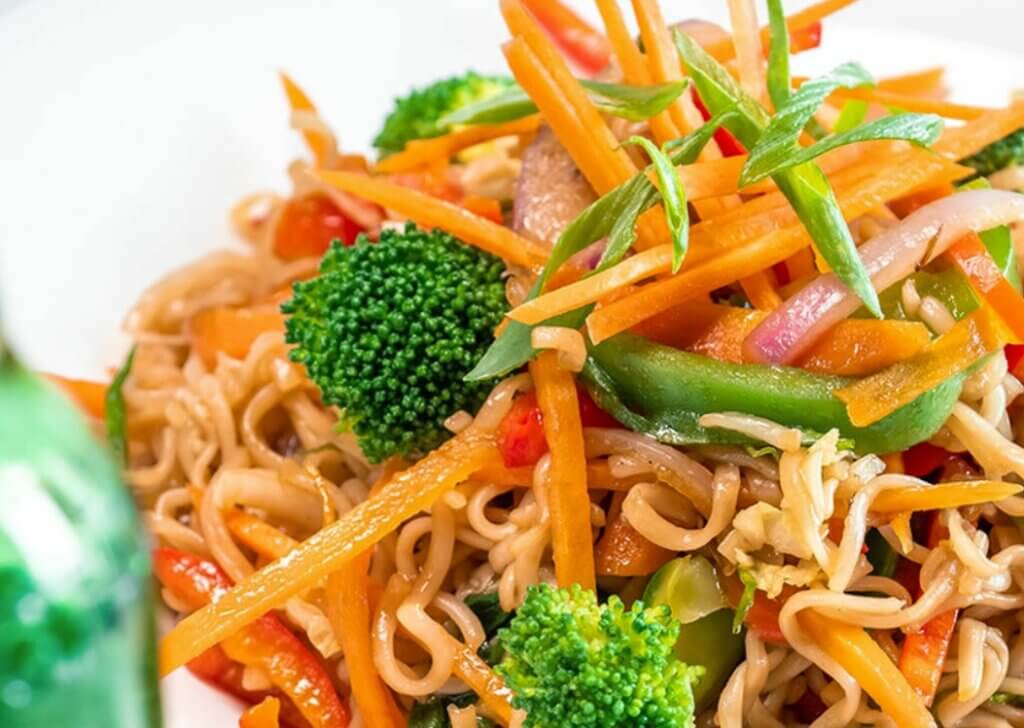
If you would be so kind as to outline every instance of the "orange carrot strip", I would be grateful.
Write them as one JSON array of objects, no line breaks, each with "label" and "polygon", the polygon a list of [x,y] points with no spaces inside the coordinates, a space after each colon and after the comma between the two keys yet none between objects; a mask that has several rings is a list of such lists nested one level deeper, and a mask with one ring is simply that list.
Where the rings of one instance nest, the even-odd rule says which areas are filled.
[{"label": "orange carrot strip", "polygon": [[249,307],[232,307],[224,306],[201,310],[191,317],[186,327],[190,343],[209,369],[216,365],[217,355],[220,351],[233,359],[244,359],[257,337],[268,332],[284,332],[284,318],[277,306],[258,305]]},{"label": "orange carrot strip", "polygon": [[408,188],[379,179],[355,173],[335,171],[321,171],[316,174],[328,185],[391,209],[421,225],[441,228],[466,242],[494,255],[524,266],[543,264],[548,255],[537,244],[492,221],[481,218],[460,207]]},{"label": "orange carrot strip", "polygon": [[979,151],[984,147],[1024,126],[1024,102],[1019,101],[1006,108],[988,111],[967,124],[957,127],[947,127],[938,141],[933,147],[934,151],[957,160],[962,159]]},{"label": "orange carrot strip", "polygon": [[346,564],[327,578],[327,615],[344,654],[353,698],[368,728],[399,728],[404,725],[403,717],[390,691],[381,679],[373,661],[372,646],[370,633],[371,625],[370,587],[368,574],[371,552],[367,551]]},{"label": "orange carrot strip", "polygon": [[309,589],[322,579],[370,548],[412,516],[428,507],[441,496],[495,457],[493,436],[471,428],[452,438],[411,467],[395,476],[379,492],[306,540],[283,559],[275,561],[238,584],[219,600],[189,615],[164,637],[160,645],[159,666],[161,675],[165,675],[272,609],[279,607],[291,597]]},{"label": "orange carrot strip", "polygon": [[[303,111],[317,113],[317,109],[312,101],[300,86],[284,72],[278,72],[292,112]],[[322,135],[310,130],[304,130],[302,133],[307,145],[314,155],[318,166],[322,166],[330,154],[329,141]]]},{"label": "orange carrot strip", "polygon": [[973,233],[963,237],[947,250],[946,255],[951,258],[969,280],[971,285],[991,308],[1012,334],[1010,343],[1020,343],[1024,338],[1024,297],[1017,292],[1001,272],[978,235]]},{"label": "orange carrot strip", "polygon": [[[621,182],[636,174],[637,170],[627,153],[622,149],[598,110],[543,31],[519,0],[501,0],[501,9],[511,34],[522,38],[536,56],[565,97],[586,131],[586,136],[596,147],[595,151],[614,180]],[[599,194],[609,191],[598,189]]]},{"label": "orange carrot strip", "polygon": [[923,70],[880,79],[876,85],[879,90],[903,94],[922,96],[933,92],[942,87],[945,74],[945,67],[939,66]]},{"label": "orange carrot strip", "polygon": [[903,728],[933,728],[936,723],[920,698],[915,692],[893,662],[864,629],[831,619],[808,609],[800,612],[797,617],[798,622],[814,641],[816,645],[849,672],[866,692],[896,724]]},{"label": "orange carrot strip", "polygon": [[[876,88],[838,89],[831,97],[841,99],[854,99],[876,103],[886,106],[899,108],[907,111],[937,114],[946,118],[964,120],[973,120],[994,109],[960,104],[890,91]],[[794,85],[798,87],[808,80],[805,78],[794,78]]]},{"label": "orange carrot strip", "polygon": [[298,545],[297,541],[279,529],[248,513],[238,510],[233,510],[225,514],[225,521],[229,531],[235,539],[265,558],[273,560],[282,557]]},{"label": "orange carrot strip", "polygon": [[75,403],[84,413],[94,418],[103,419],[105,415],[107,384],[85,380],[68,378],[54,374],[47,373],[43,376],[61,388]]},{"label": "orange carrot strip", "polygon": [[608,294],[663,271],[671,264],[671,250],[666,246],[659,246],[627,258],[621,263],[606,270],[532,299],[509,312],[508,316],[514,320],[529,324],[535,324],[557,315],[567,312],[601,299]]},{"label": "orange carrot strip", "polygon": [[881,491],[871,505],[871,510],[876,513],[899,514],[897,513],[955,508],[1001,500],[1019,494],[1022,489],[1020,485],[998,481],[974,480],[970,481],[927,484],[894,490]]},{"label": "orange carrot strip", "polygon": [[504,725],[508,725],[513,718],[512,693],[501,678],[496,674],[484,660],[466,645],[451,635],[448,639],[455,652],[453,672],[479,696],[481,700],[501,721]]},{"label": "orange carrot strip", "polygon": [[239,719],[239,728],[279,728],[280,701],[272,696],[268,696],[260,703],[247,709]]},{"label": "orange carrot strip", "polygon": [[408,171],[440,161],[448,160],[458,152],[481,143],[508,136],[520,136],[534,132],[540,125],[540,115],[532,115],[521,119],[499,124],[480,124],[457,130],[439,137],[410,141],[401,152],[387,157],[376,164],[376,171],[383,173],[395,173]]},{"label": "orange carrot strip", "polygon": [[728,0],[728,4],[733,32],[734,45],[737,56],[737,66],[742,87],[753,98],[764,104],[767,99],[767,90],[764,73],[764,55],[757,23],[757,12],[752,0]]},{"label": "orange carrot strip", "polygon": [[597,73],[604,69],[609,63],[611,51],[607,39],[569,7],[560,0],[523,0],[524,4],[564,50],[570,58],[588,72]]},{"label": "orange carrot strip", "polygon": [[[814,25],[830,15],[854,3],[857,0],[823,0],[787,17],[786,23],[792,35]],[[706,51],[718,60],[723,62],[730,60],[736,56],[736,49],[732,38],[728,37],[705,47]],[[769,25],[761,27],[761,42],[766,48],[770,42],[771,32]]]},{"label": "orange carrot strip", "polygon": [[612,505],[608,522],[595,548],[595,566],[598,576],[617,576],[628,577],[649,575],[673,558],[674,552],[654,544],[634,529],[622,515],[621,504],[625,494],[617,493]]},{"label": "orange carrot strip", "polygon": [[983,356],[1002,347],[1005,343],[999,331],[1001,325],[984,306],[962,320],[911,359],[901,362],[846,387],[835,390],[835,396],[846,404],[848,416],[853,424],[860,427],[874,423],[951,377],[964,371]]},{"label": "orange carrot strip", "polygon": [[529,365],[543,418],[545,435],[551,451],[551,464],[548,479],[553,551],[556,575],[559,585],[565,587],[576,584],[588,589],[596,588],[589,500],[586,478],[586,459],[576,386],[572,374],[559,366],[556,352],[544,351]]}]

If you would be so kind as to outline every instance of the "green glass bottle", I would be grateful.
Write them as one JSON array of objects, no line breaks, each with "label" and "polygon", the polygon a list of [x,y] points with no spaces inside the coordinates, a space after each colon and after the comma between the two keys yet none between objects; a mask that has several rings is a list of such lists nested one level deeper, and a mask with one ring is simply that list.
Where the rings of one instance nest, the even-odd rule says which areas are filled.
[{"label": "green glass bottle", "polygon": [[158,728],[161,722],[155,665],[155,640],[148,549],[135,509],[111,458],[70,403],[59,393],[20,366],[0,339],[0,725],[4,728]]}]

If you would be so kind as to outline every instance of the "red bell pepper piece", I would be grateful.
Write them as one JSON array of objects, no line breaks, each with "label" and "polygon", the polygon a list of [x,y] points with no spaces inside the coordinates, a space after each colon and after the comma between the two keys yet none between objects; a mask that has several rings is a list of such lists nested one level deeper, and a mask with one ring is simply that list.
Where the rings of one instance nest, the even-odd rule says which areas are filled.
[{"label": "red bell pepper piece", "polygon": [[620,423],[596,404],[585,389],[577,387],[579,406],[582,426],[596,428],[616,428],[621,427]]},{"label": "red bell pepper piece", "polygon": [[[258,668],[266,674],[272,683],[288,697],[312,728],[346,728],[350,720],[348,708],[340,699],[325,665],[273,614],[266,614],[222,642],[220,646],[226,658],[241,665]],[[154,571],[161,584],[189,606],[197,609],[219,598],[231,588],[232,581],[216,564],[189,553],[161,547],[154,554]],[[219,673],[212,662],[217,656],[203,655],[203,668],[223,678],[227,671],[222,668]],[[240,670],[236,684],[241,687]]]},{"label": "red bell pepper piece", "polygon": [[582,70],[592,75],[604,70],[610,62],[611,52],[610,44],[605,36],[584,20],[560,0],[524,0],[524,4],[539,23],[570,60]]},{"label": "red bell pepper piece", "polygon": [[[752,631],[763,641],[774,645],[789,646],[783,634],[779,622],[780,611],[787,599],[799,590],[787,584],[779,596],[771,600],[765,592],[759,590],[755,592],[754,600],[744,619],[745,626]],[[734,575],[722,579],[722,583],[728,603],[734,608],[738,605],[744,590],[744,586],[738,577]]]},{"label": "red bell pepper piece", "polygon": [[[714,134],[714,138],[720,150],[725,157],[739,156],[745,154],[747,150],[743,146],[726,128],[719,127]],[[695,88],[692,92],[692,100],[706,122],[711,116]]]},{"label": "red bell pepper piece", "polygon": [[1020,379],[1024,374],[1024,344],[1010,344],[1005,347],[1004,351],[1007,360],[1009,372]]},{"label": "red bell pepper piece", "polygon": [[951,459],[957,456],[942,448],[923,441],[903,453],[903,463],[906,474],[920,478],[924,478],[944,466]]},{"label": "red bell pepper piece", "polygon": [[289,200],[283,207],[275,229],[273,247],[275,255],[285,260],[292,260],[304,257],[320,256],[324,254],[333,240],[338,239],[345,245],[353,244],[362,228],[343,214],[341,210],[326,196],[316,194]]},{"label": "red bell pepper piece", "polygon": [[[952,610],[937,615],[913,631],[907,633],[902,648],[898,666],[914,690],[920,695],[927,705],[931,705],[936,693],[954,631],[959,610]],[[940,524],[937,512],[933,512],[928,529],[927,546],[934,549],[943,538],[948,537],[948,529]],[[921,591],[918,584],[915,592],[919,596]]]}]

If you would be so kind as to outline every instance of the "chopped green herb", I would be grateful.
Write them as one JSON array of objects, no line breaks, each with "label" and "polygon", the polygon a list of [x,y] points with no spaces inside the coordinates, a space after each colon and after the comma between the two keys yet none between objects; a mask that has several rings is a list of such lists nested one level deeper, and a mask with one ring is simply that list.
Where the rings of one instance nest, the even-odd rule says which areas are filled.
[{"label": "chopped green herb", "polygon": [[732,630],[734,634],[739,634],[743,627],[743,623],[754,602],[757,586],[756,581],[750,571],[746,569],[740,568],[738,572],[739,577],[744,586],[744,590],[734,615]]},{"label": "chopped green herb", "polygon": [[689,218],[686,194],[672,161],[666,154],[647,138],[640,136],[633,136],[627,140],[627,143],[640,145],[645,150],[652,162],[658,181],[658,185],[667,224],[672,238],[673,250],[673,259],[672,272],[676,273],[681,266],[687,251],[689,236]]},{"label": "chopped green herb", "polygon": [[136,350],[134,346],[111,382],[106,394],[105,409],[105,419],[108,442],[117,463],[121,465],[127,465],[126,427],[126,411],[123,390],[123,386],[132,369]]},{"label": "chopped green herb", "polygon": [[866,118],[869,107],[869,103],[865,101],[852,99],[845,102],[834,125],[833,133],[840,134],[851,130],[862,124]]},{"label": "chopped green herb", "polygon": [[768,9],[771,37],[767,74],[767,84],[769,95],[775,107],[779,108],[784,104],[791,94],[790,57],[790,40],[784,12],[781,0],[768,0]]}]

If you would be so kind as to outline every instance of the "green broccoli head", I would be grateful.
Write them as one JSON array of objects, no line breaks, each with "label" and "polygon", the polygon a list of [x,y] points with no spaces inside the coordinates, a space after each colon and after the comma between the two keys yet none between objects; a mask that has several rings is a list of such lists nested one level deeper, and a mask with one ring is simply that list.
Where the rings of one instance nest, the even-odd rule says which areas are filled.
[{"label": "green broccoli head", "polygon": [[962,164],[974,168],[979,176],[988,176],[1013,164],[1024,164],[1024,127],[989,145],[974,155],[962,160]]},{"label": "green broccoli head", "polygon": [[527,727],[576,726],[583,728],[655,727],[672,728],[692,725],[694,707],[692,683],[703,674],[703,668],[686,666],[675,657],[674,648],[680,629],[667,606],[647,609],[639,602],[627,611],[619,598],[612,596],[607,603],[599,606],[594,592],[576,585],[570,590],[543,585],[529,588],[527,597],[509,626],[498,634],[507,655],[495,669],[504,677],[514,694],[513,705],[528,711]]},{"label": "green broccoli head", "polygon": [[474,413],[488,394],[490,384],[462,380],[493,341],[493,333],[506,311],[502,260],[465,245],[441,230],[425,232],[408,223],[403,231],[384,230],[377,244],[362,236],[349,248],[335,242],[324,257],[317,277],[294,285],[294,297],[282,306],[286,321],[286,341],[296,345],[290,357],[302,365],[319,388],[324,402],[342,408],[344,420],[353,429],[368,459],[377,462],[395,454],[412,456],[431,450],[450,436],[442,422],[460,408]]},{"label": "green broccoli head", "polygon": [[445,131],[437,123],[442,117],[470,104],[484,100],[505,91],[514,84],[513,78],[497,76],[483,76],[471,71],[464,74],[437,81],[426,87],[412,91],[406,96],[397,99],[393,108],[373,143],[383,156],[401,151],[410,140],[436,137]]}]

